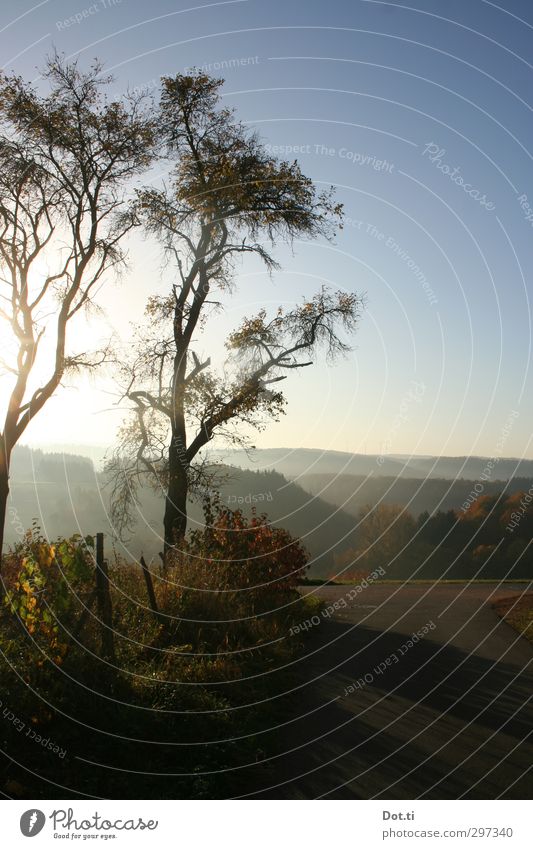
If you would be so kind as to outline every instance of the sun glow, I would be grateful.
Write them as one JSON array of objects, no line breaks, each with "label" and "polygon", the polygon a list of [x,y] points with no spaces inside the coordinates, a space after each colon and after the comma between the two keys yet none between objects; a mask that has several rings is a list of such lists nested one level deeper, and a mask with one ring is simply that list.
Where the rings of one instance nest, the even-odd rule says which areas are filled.
[{"label": "sun glow", "polygon": [[[38,388],[44,386],[53,374],[57,341],[57,322],[62,283],[58,281],[52,285],[33,311],[33,333],[38,342],[37,354],[29,375],[23,403],[27,403]],[[11,290],[8,282],[4,277],[0,285],[4,313],[0,315],[0,417],[4,418],[17,378],[17,361],[23,340],[16,333],[10,321],[10,302]],[[67,357],[89,354],[103,347],[110,340],[111,330],[101,314],[93,315],[83,308],[67,324],[65,353]],[[79,373],[67,371],[62,383],[67,389],[59,388],[53,402],[56,421],[58,414],[68,420],[72,415],[72,390],[90,382]],[[49,275],[59,266],[60,258],[57,252],[55,263],[43,256],[34,262],[29,275],[28,295],[30,303],[37,297]],[[19,316],[19,326],[23,322]]]}]

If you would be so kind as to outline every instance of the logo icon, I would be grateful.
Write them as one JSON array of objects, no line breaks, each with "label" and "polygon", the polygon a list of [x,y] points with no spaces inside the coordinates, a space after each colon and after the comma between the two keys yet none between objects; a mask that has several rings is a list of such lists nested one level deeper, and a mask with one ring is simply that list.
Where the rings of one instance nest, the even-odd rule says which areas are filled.
[{"label": "logo icon", "polygon": [[41,811],[37,809],[31,809],[22,814],[20,821],[20,828],[23,835],[27,837],[32,837],[37,835],[44,827],[46,820],[45,814]]}]

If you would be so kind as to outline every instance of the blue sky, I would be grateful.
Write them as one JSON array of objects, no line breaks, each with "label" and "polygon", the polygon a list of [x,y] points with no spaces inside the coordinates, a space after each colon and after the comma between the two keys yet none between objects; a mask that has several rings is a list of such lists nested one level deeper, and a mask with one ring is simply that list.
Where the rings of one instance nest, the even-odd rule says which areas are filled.
[{"label": "blue sky", "polygon": [[[209,3],[121,0],[28,3],[3,1],[0,11],[0,35],[4,68],[33,79],[51,47],[86,62],[98,55],[116,76],[115,91],[138,86],[152,90],[160,77],[196,65],[225,78],[224,98],[287,159],[298,158],[303,169],[320,184],[335,184],[349,220],[334,244],[295,244],[293,252],[281,245],[275,252],[284,269],[270,281],[259,266],[248,262],[238,269],[239,288],[213,333],[215,352],[224,334],[246,313],[309,295],[323,283],[368,295],[353,354],[333,368],[321,362],[287,382],[288,415],[257,438],[256,444],[316,447],[371,452],[492,455],[501,449],[501,434],[512,411],[518,411],[502,451],[507,455],[532,457],[533,383],[530,371],[533,228],[525,204],[533,206],[532,98],[533,66],[528,60],[533,32],[533,8],[526,2],[412,0],[413,4],[331,0],[327,3],[286,0]],[[32,443],[110,443],[121,414],[112,405],[110,377],[96,385],[85,380],[62,391],[27,434]],[[113,329],[127,346],[128,321],[139,321],[146,296],[162,287],[156,250],[137,240],[131,246],[132,269],[118,286],[109,285],[100,298],[108,316],[90,326],[95,339]]]}]

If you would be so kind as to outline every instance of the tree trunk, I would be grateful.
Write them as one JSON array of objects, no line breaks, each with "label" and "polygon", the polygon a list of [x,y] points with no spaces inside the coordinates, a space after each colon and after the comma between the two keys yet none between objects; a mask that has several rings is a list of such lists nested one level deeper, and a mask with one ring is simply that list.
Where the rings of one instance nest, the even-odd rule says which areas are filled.
[{"label": "tree trunk", "polygon": [[173,438],[169,451],[169,481],[165,504],[164,523],[164,553],[166,562],[169,549],[174,547],[179,548],[185,536],[187,525],[188,470],[184,457],[184,451],[179,449],[179,441]]},{"label": "tree trunk", "polygon": [[5,447],[0,439],[0,574],[2,567],[2,561],[3,545],[9,490],[9,462]]}]

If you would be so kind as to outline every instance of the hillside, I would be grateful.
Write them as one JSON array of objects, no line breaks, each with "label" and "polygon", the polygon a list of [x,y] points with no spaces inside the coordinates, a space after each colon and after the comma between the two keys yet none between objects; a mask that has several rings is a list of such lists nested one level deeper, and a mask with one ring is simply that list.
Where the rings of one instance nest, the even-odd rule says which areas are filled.
[{"label": "hillside", "polygon": [[[109,489],[102,474],[96,471],[90,459],[74,455],[48,454],[42,451],[32,451],[23,447],[15,452],[11,485],[11,495],[6,530],[6,544],[13,544],[20,534],[20,528],[29,528],[35,518],[49,538],[78,532],[84,534],[100,530],[111,535],[109,517]],[[227,479],[220,487],[221,502],[234,509],[238,507],[249,514],[254,506],[258,513],[265,512],[273,523],[286,528],[301,540],[311,554],[310,575],[331,574],[334,555],[342,552],[354,542],[353,521],[348,514],[322,499],[309,495],[303,488],[276,472],[256,472],[226,467],[220,470]],[[156,557],[162,546],[161,540],[163,499],[149,490],[144,490],[141,494],[135,525],[126,545],[116,544],[117,550],[128,558],[138,558],[142,551],[147,558]],[[203,523],[200,500],[191,500],[189,507],[190,528]]]},{"label": "hillside", "polygon": [[[359,475],[305,474],[298,479],[300,485],[310,494],[315,495],[355,516],[366,504],[374,505],[379,503],[403,505],[416,516],[425,511],[432,512],[438,510],[446,511],[451,509],[459,510],[477,484],[479,489],[479,481],[462,479],[452,480],[441,478],[372,477]],[[482,494],[487,495],[495,495],[504,490],[509,494],[521,491],[527,491],[531,485],[531,478],[516,477],[508,481],[499,480],[484,482]]]},{"label": "hillside", "polygon": [[[365,505],[400,505],[415,517],[424,512],[458,510],[477,485],[477,495],[492,496],[505,489],[507,496],[530,489],[531,478],[516,477],[511,480],[485,482],[481,493],[478,480],[457,479],[323,473],[301,475],[293,482],[277,470],[254,471],[220,464],[217,468],[220,480],[217,486],[222,504],[234,509],[239,508],[249,515],[254,508],[260,513],[264,512],[274,524],[284,527],[303,542],[311,556],[310,577],[328,576],[335,572],[335,559],[358,545],[354,518]],[[142,552],[147,559],[157,559],[162,547],[163,496],[145,488],[141,493],[134,525],[127,541],[123,544],[114,539],[109,519],[109,488],[102,473],[97,471],[90,458],[21,448],[15,452],[11,485],[11,497],[6,527],[6,544],[12,544],[35,519],[50,539],[63,535],[93,533],[100,530],[108,534],[107,551],[111,555],[113,547],[128,560],[136,560]],[[191,499],[188,508],[190,529],[203,525],[201,498]],[[431,561],[431,578],[446,570],[450,552],[443,552]],[[462,560],[457,567],[462,574],[467,567]],[[504,566],[498,561],[492,564],[497,572]],[[500,461],[499,472],[511,461]],[[296,460],[309,452],[294,452]],[[430,541],[433,546],[439,543],[437,538]],[[412,551],[415,560],[421,553]]]},{"label": "hillside", "polygon": [[[328,450],[278,448],[274,449],[255,449],[249,456],[243,451],[213,451],[210,456],[215,460],[237,467],[257,470],[273,469],[290,478],[296,478],[302,475],[327,474],[343,474],[386,477],[437,478],[452,480],[459,479],[478,480],[485,468],[489,458],[481,457],[442,457],[415,455],[411,456],[356,454]],[[501,480],[517,477],[533,478],[533,460],[500,457],[497,462],[495,475]]]}]

